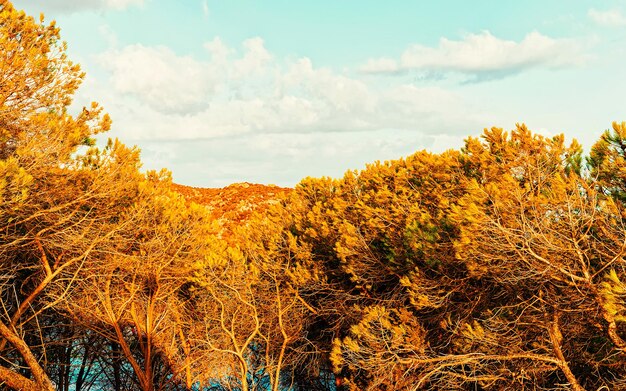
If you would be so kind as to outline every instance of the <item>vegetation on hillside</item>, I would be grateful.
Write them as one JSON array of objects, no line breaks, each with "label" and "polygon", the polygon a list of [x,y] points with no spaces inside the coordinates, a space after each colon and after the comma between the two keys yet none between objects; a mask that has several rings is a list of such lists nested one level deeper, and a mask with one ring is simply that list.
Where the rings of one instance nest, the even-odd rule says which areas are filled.
[{"label": "vegetation on hillside", "polygon": [[343,178],[305,178],[293,190],[244,184],[215,191],[173,186],[168,171],[141,173],[139,151],[113,139],[103,148],[95,147],[94,136],[109,129],[110,119],[96,103],[72,116],[67,110],[84,74],[66,58],[58,28],[14,9],[9,0],[0,0],[0,300],[0,389],[29,390],[521,390],[626,390],[626,123],[616,123],[602,135],[586,158],[577,142],[566,143],[563,135],[545,139],[521,125],[509,132],[493,127],[478,138],[467,138],[464,148],[439,154],[420,152],[399,160],[373,163],[360,171],[348,171]]}]

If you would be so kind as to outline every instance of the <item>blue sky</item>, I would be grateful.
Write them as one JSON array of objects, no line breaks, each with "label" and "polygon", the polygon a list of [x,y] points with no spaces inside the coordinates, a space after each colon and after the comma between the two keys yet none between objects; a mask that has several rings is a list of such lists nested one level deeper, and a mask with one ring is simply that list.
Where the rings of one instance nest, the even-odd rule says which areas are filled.
[{"label": "blue sky", "polygon": [[341,176],[345,170],[362,168],[367,162],[397,158],[422,149],[438,152],[461,146],[465,137],[478,134],[486,127],[513,128],[518,121],[547,136],[564,132],[568,138],[577,138],[587,149],[613,121],[626,121],[624,90],[626,81],[626,1],[399,1],[362,1],[124,0],[14,0],[14,4],[32,14],[45,13],[47,20],[57,19],[72,59],[80,63],[88,75],[74,102],[77,109],[93,100],[100,102],[115,120],[110,136],[141,148],[145,169],[170,168],[176,182],[192,186],[214,187],[244,181],[292,186],[305,176]]}]

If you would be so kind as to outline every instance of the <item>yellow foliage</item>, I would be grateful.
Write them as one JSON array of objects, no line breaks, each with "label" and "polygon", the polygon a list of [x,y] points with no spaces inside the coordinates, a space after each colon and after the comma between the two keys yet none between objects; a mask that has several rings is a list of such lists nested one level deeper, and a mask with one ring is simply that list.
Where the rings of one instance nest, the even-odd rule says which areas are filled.
[{"label": "yellow foliage", "polygon": [[626,284],[622,282],[615,269],[611,269],[609,273],[606,274],[606,281],[602,283],[602,289],[601,291],[604,299],[601,304],[603,308],[609,316],[620,322],[626,322]]}]

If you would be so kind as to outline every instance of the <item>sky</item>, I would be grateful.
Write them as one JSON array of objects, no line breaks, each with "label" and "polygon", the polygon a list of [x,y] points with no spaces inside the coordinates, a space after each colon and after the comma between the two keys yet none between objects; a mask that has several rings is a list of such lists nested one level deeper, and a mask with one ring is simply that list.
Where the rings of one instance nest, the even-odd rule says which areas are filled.
[{"label": "sky", "polygon": [[558,0],[492,1],[319,0],[315,1],[257,0],[13,0],[15,6],[35,15],[44,12],[47,21],[56,20],[72,60],[80,63],[87,76],[73,103],[75,111],[97,100],[113,118],[112,130],[104,137],[116,137],[128,145],[137,145],[141,150],[145,169],[168,168],[177,183],[201,187],[221,187],[238,181],[293,186],[305,177],[341,177],[346,170],[364,168],[366,163],[399,158],[424,149],[434,152],[461,147],[466,136],[478,136],[485,128],[498,127],[511,130],[518,122],[547,137],[564,132],[567,139],[577,138],[587,150],[614,121],[626,121],[626,0]]}]

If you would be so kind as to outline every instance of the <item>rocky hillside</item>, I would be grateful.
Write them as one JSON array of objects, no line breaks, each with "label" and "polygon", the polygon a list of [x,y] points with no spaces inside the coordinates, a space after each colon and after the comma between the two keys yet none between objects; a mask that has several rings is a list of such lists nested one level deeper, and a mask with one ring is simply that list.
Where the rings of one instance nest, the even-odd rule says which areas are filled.
[{"label": "rocky hillside", "polygon": [[187,200],[196,203],[207,206],[215,218],[226,228],[232,225],[240,224],[248,220],[252,212],[257,211],[262,211],[270,205],[279,201],[284,196],[288,194],[292,189],[269,185],[253,184],[244,182],[232,184],[223,188],[202,188],[192,187],[175,184],[173,186],[174,190],[184,195]]}]

